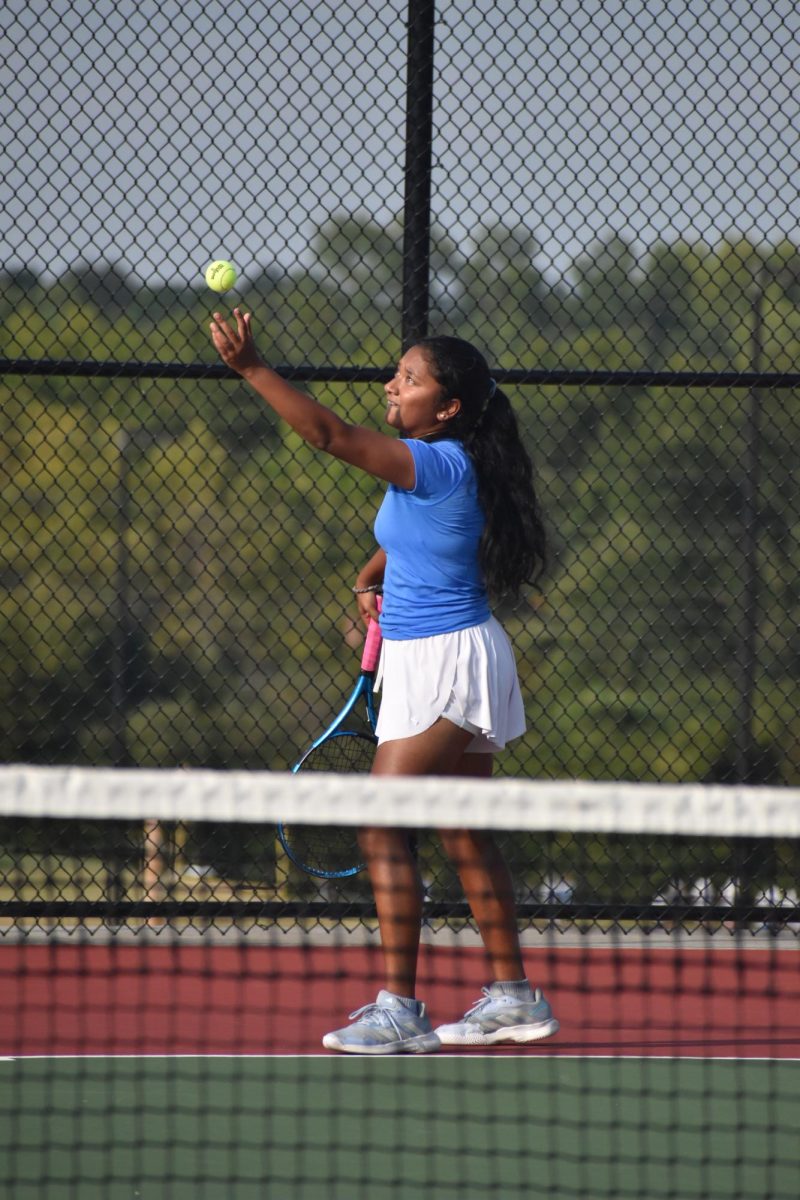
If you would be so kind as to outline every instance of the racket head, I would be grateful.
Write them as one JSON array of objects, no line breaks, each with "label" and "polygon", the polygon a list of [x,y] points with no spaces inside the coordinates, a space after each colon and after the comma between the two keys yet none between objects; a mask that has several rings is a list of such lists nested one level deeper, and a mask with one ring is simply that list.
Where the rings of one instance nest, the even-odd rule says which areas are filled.
[{"label": "racket head", "polygon": [[[374,735],[376,720],[373,690],[373,681],[380,655],[382,638],[379,623],[370,619],[362,652],[360,677],[347,703],[333,723],[293,767],[293,773],[310,770],[337,773],[367,773],[371,770],[377,739]],[[277,829],[280,842],[289,859],[307,874],[325,879],[344,878],[358,873],[364,868],[355,828],[343,826],[318,827],[279,823]],[[370,732],[342,728],[342,724],[350,718],[359,698],[364,698]],[[378,596],[377,603],[380,612],[381,600]]]},{"label": "racket head", "polygon": [[[278,835],[282,846],[291,861],[306,873],[323,879],[344,878],[358,874],[364,866],[358,844],[356,827],[342,826],[316,826],[282,823],[278,825]],[[367,773],[371,767],[377,740],[371,733],[344,730],[334,732],[309,750],[293,769],[293,773],[302,770],[311,770],[340,773]]]},{"label": "racket head", "polygon": [[339,773],[370,773],[378,740],[372,732],[353,730],[334,730],[320,742],[314,744],[303,756],[293,768],[293,772],[308,770]]}]

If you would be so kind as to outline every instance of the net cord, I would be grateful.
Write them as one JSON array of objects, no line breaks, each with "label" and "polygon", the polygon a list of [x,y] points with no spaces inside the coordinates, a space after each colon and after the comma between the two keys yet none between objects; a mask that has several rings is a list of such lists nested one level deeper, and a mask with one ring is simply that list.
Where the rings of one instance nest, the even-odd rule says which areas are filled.
[{"label": "net cord", "polygon": [[607,782],[576,780],[548,781],[502,777],[486,780],[426,778],[356,776],[322,773],[188,769],[132,769],[15,765],[0,768],[0,815],[49,818],[193,820],[260,823],[273,822],[389,826],[412,828],[461,828],[588,833],[683,834],[689,836],[800,837],[800,788],[762,786]]}]

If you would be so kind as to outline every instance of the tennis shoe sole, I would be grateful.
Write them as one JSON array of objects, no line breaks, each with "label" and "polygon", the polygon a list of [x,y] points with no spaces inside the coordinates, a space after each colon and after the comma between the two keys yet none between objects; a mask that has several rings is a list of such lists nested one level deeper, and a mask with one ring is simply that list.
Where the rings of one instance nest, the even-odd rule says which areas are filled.
[{"label": "tennis shoe sole", "polygon": [[487,1032],[481,1029],[477,1023],[462,1022],[448,1026],[443,1026],[435,1031],[442,1045],[459,1046],[489,1046],[502,1043],[528,1044],[552,1036],[557,1033],[560,1027],[559,1023],[554,1017],[546,1021],[531,1025],[520,1025],[503,1027]]},{"label": "tennis shoe sole", "polygon": [[439,1050],[441,1046],[441,1040],[434,1032],[412,1038],[376,1044],[367,1044],[349,1043],[339,1040],[335,1034],[326,1034],[322,1040],[323,1046],[327,1049],[341,1052],[364,1055],[385,1055],[405,1053],[417,1054],[434,1052]]}]

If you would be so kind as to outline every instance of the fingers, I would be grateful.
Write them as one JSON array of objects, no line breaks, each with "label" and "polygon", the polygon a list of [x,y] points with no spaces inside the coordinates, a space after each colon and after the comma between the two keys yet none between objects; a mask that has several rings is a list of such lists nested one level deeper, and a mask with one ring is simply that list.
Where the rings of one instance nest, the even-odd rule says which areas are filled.
[{"label": "fingers", "polygon": [[215,311],[212,315],[213,319],[209,327],[213,343],[218,352],[225,361],[235,356],[241,349],[248,334],[247,325],[243,325],[239,311],[234,309],[237,320],[237,328],[233,328],[221,313]]},{"label": "fingers", "polygon": [[250,328],[251,316],[249,312],[243,314],[239,308],[233,308],[233,314],[237,323],[237,332],[242,340],[249,338],[251,332]]},{"label": "fingers", "polygon": [[225,345],[231,343],[231,331],[224,317],[220,313],[216,312],[212,314],[212,321],[209,327],[215,344],[220,345]]},{"label": "fingers", "polygon": [[242,313],[238,308],[234,308],[233,314],[236,324],[236,328],[228,323],[219,311],[211,313],[212,318],[210,327],[212,334],[216,330],[232,344],[245,341],[247,337],[251,336],[251,330],[248,325],[251,321],[251,313]]},{"label": "fingers", "polygon": [[371,620],[378,621],[380,616],[375,600],[371,598],[362,602],[359,606],[360,615],[364,624],[368,627]]},{"label": "fingers", "polygon": [[212,313],[212,320],[209,326],[212,341],[216,350],[226,364],[240,371],[248,364],[255,360],[256,354],[251,329],[251,314],[243,312],[235,307],[232,311],[232,321],[224,317],[222,313],[216,311]]}]

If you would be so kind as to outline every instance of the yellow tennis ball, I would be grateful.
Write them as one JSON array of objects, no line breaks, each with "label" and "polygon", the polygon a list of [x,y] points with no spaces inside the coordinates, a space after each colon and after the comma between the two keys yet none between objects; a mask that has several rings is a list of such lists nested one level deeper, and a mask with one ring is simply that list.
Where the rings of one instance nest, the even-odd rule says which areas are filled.
[{"label": "yellow tennis ball", "polygon": [[208,287],[218,293],[226,292],[234,286],[237,278],[236,268],[231,262],[224,260],[215,260],[207,268],[205,274],[205,280]]}]

